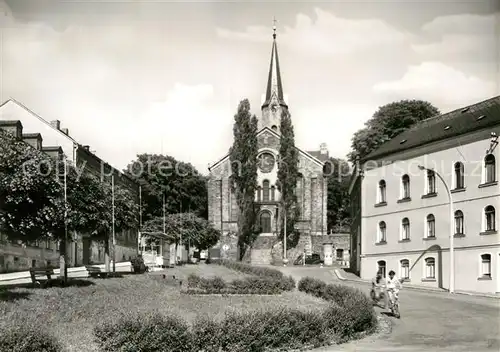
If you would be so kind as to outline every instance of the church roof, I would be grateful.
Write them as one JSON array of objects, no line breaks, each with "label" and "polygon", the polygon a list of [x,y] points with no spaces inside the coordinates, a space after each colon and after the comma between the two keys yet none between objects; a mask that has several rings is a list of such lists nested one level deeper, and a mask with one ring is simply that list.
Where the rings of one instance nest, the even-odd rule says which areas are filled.
[{"label": "church roof", "polygon": [[306,153],[307,153],[314,157],[323,162],[326,162],[328,159],[329,161],[329,154],[327,153],[323,153],[320,151],[306,151]]},{"label": "church roof", "polygon": [[401,133],[392,139],[384,143],[378,148],[365,157],[362,161],[374,160],[431,143],[469,133],[491,127],[500,124],[500,95],[487,100],[421,121],[417,123],[409,129]]},{"label": "church roof", "polygon": [[286,104],[284,100],[283,88],[280,70],[279,62],[277,45],[276,40],[276,27],[274,27],[273,40],[271,56],[265,100],[262,106],[262,108],[269,106],[273,102],[286,107]]},{"label": "church roof", "polygon": [[[298,152],[305,157],[311,160],[317,164],[320,165],[324,165],[324,161],[327,161],[317,158],[316,156],[312,155],[308,152],[304,151],[297,147],[295,147]],[[267,127],[262,128],[257,134],[257,137],[265,132],[268,132],[279,139],[282,137],[277,133],[271,129]],[[230,154],[229,153],[212,165],[208,167],[209,172],[210,171],[229,158]]]}]

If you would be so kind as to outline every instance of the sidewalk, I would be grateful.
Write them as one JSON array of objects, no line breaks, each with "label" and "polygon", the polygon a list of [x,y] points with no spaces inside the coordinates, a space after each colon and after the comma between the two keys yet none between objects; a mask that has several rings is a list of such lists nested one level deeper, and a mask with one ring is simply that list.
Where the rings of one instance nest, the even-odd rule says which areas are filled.
[{"label": "sidewalk", "polygon": [[[358,282],[361,283],[370,284],[371,281],[362,279],[354,274],[346,271],[342,269],[334,269],[333,271],[335,275],[339,280],[344,281]],[[410,289],[414,290],[431,292],[442,293],[448,293],[448,290],[439,288],[429,287],[407,284],[403,284],[405,289]],[[456,294],[483,297],[496,299],[500,299],[500,294],[492,294],[476,292],[466,291],[455,291]]]}]

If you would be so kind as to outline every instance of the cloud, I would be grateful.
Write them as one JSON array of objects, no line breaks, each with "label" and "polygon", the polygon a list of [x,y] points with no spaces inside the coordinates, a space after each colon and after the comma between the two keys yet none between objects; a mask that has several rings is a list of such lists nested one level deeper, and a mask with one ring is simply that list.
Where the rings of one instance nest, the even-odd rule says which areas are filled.
[{"label": "cloud", "polygon": [[375,85],[373,89],[376,93],[385,94],[390,96],[395,99],[414,98],[428,100],[431,102],[438,102],[442,105],[452,105],[461,106],[483,100],[499,94],[500,85],[492,81],[486,81],[474,76],[466,74],[440,62],[424,62],[419,65],[409,67],[408,70],[401,79],[393,81],[382,82]]},{"label": "cloud", "polygon": [[498,44],[499,38],[498,26],[500,22],[500,13],[486,15],[479,15],[465,14],[449,16],[441,16],[436,18],[430,22],[423,25],[422,31],[425,36],[432,38],[430,42],[425,43],[413,44],[412,49],[417,53],[428,60],[432,60],[475,61],[498,61],[500,53]]},{"label": "cloud", "polygon": [[[376,48],[381,49],[381,46],[389,45],[393,46],[408,42],[409,34],[402,32],[384,21],[377,19],[349,19],[340,17],[330,12],[315,8],[316,20],[304,14],[297,14],[295,25],[291,27],[286,26],[283,32],[278,32],[280,43],[302,52],[313,55],[325,55],[346,54],[364,50]],[[240,32],[222,28],[216,30],[219,37],[229,39],[257,42],[268,42],[270,35],[270,27],[258,26],[248,26],[245,31]]]}]

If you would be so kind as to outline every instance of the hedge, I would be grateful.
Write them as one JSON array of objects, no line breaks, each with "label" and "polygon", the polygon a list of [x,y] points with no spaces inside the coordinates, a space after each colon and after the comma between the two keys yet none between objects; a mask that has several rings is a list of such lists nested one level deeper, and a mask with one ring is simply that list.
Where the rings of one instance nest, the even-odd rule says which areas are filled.
[{"label": "hedge", "polygon": [[244,273],[257,276],[262,276],[271,277],[279,279],[285,276],[281,271],[275,269],[263,267],[258,267],[243,263],[234,261],[226,260],[220,260],[215,263],[222,265],[230,269]]},{"label": "hedge", "polygon": [[62,345],[57,340],[54,336],[39,326],[32,326],[28,325],[11,326],[3,328],[0,332],[0,352],[59,352],[63,351]]},{"label": "hedge", "polygon": [[344,339],[351,338],[360,333],[373,330],[377,324],[376,314],[373,308],[372,302],[368,296],[361,290],[341,285],[327,284],[320,280],[308,277],[300,279],[298,286],[298,290],[333,303],[325,314],[329,315],[329,319],[332,329],[340,338]]},{"label": "hedge", "polygon": [[219,277],[209,278],[202,278],[195,274],[190,274],[188,277],[188,288],[186,293],[193,294],[279,294],[285,291],[292,291],[295,287],[295,281],[290,277],[283,276],[282,278],[278,279],[266,276],[260,277],[255,276],[234,280],[228,283]]}]

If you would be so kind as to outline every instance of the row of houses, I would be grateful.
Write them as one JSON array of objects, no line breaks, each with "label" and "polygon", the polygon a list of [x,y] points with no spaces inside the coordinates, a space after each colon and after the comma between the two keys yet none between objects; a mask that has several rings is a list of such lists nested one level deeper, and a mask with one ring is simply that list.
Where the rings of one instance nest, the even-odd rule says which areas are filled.
[{"label": "row of houses", "polygon": [[369,155],[359,161],[350,184],[351,210],[353,217],[351,232],[351,268],[364,279],[372,278],[378,270],[386,273],[391,269],[412,284],[436,287],[447,289],[488,293],[500,292],[500,237],[498,233],[498,212],[500,205],[499,173],[496,161],[499,157],[498,140],[500,133],[500,95],[488,100],[425,120],[383,144]]},{"label": "row of houses", "polygon": [[[0,105],[0,128],[8,131],[40,151],[54,157],[65,158],[74,165],[99,177],[101,181],[110,183],[113,175],[115,184],[128,189],[139,203],[139,185],[132,179],[97,156],[88,145],[81,144],[72,137],[67,128],[64,128],[59,120],[47,121],[16,100],[10,99]],[[0,272],[6,272],[24,270],[33,267],[41,267],[58,265],[59,256],[58,245],[50,241],[27,243],[15,242],[9,242],[5,236],[0,233]],[[104,246],[100,243],[91,241],[86,234],[72,232],[69,247],[69,266],[75,266],[104,263]],[[115,257],[117,261],[129,260],[136,257],[138,253],[138,229],[132,229],[116,234],[116,250]]]}]

